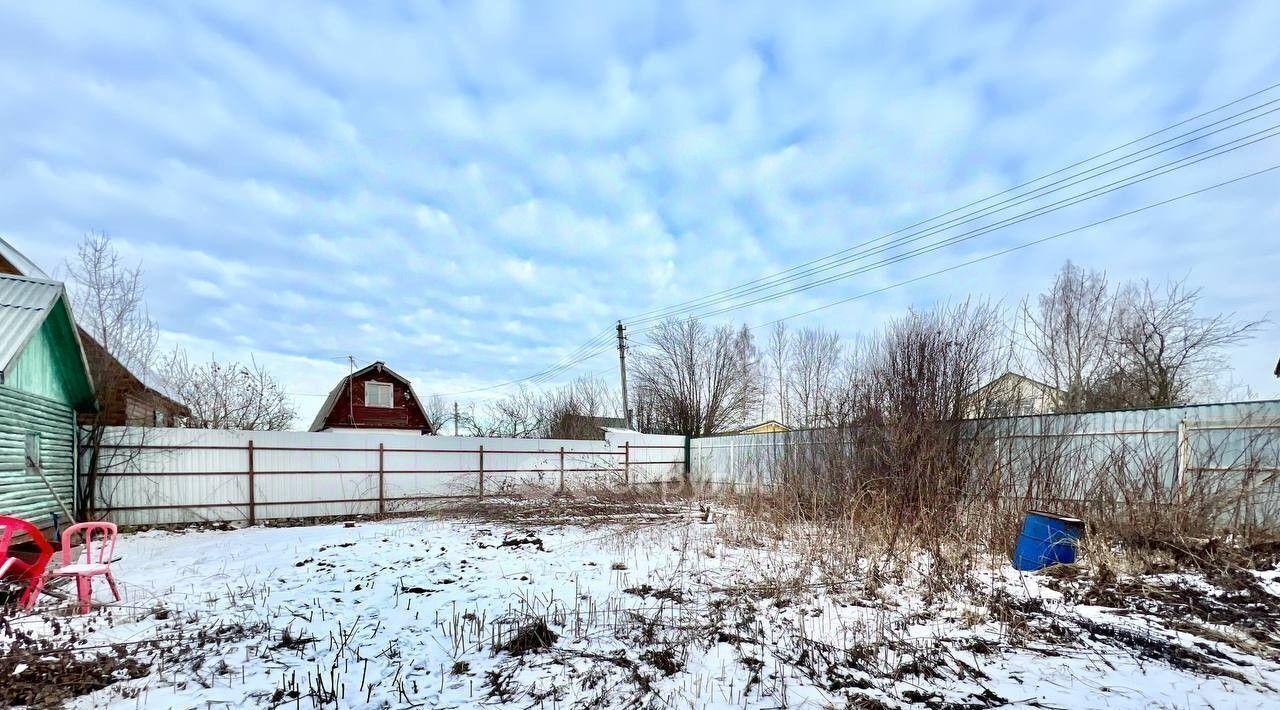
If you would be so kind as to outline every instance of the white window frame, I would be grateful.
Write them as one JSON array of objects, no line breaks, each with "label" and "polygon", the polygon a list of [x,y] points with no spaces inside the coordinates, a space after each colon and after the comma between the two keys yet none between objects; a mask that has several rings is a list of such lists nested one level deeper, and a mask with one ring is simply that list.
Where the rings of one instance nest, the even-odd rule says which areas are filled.
[{"label": "white window frame", "polygon": [[[364,405],[367,407],[390,408],[394,406],[394,387],[392,383],[369,381],[364,384]],[[371,392],[385,392],[385,400],[382,396],[378,396],[376,400],[371,400]]]}]

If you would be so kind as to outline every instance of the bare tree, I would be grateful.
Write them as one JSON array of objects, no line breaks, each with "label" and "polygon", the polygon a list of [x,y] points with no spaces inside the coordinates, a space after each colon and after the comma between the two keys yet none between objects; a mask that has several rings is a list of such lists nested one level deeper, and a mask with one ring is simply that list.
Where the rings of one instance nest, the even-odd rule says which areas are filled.
[{"label": "bare tree", "polygon": [[620,404],[612,394],[613,390],[602,380],[592,377],[582,377],[566,386],[545,395],[543,399],[544,420],[547,426],[545,436],[549,438],[580,439],[600,439],[603,435],[599,424],[600,420],[620,411]]},{"label": "bare tree", "polygon": [[152,371],[158,337],[157,327],[150,317],[146,307],[141,265],[125,265],[108,236],[102,233],[89,233],[78,244],[76,258],[66,263],[73,282],[72,294],[76,309],[77,322],[105,351],[125,368],[145,380]]},{"label": "bare tree", "polygon": [[542,391],[524,387],[509,395],[487,403],[481,416],[470,413],[470,407],[462,412],[459,419],[461,426],[477,436],[493,436],[526,438],[600,439],[602,435],[599,424],[601,418],[615,415],[620,409],[620,405],[611,388],[603,381],[594,377],[581,377],[559,388]]},{"label": "bare tree", "polygon": [[1049,290],[1037,296],[1033,305],[1030,298],[1024,300],[1020,310],[1021,334],[1032,355],[1037,374],[1046,383],[1063,392],[1055,406],[1059,411],[1079,411],[1096,405],[1096,394],[1108,372],[1109,361],[1107,341],[1115,316],[1115,304],[1104,273],[1080,268],[1068,261],[1062,267]]},{"label": "bare tree", "polygon": [[809,427],[834,425],[833,410],[834,391],[842,358],[842,347],[838,333],[820,328],[807,328],[799,331],[794,338],[794,351],[787,381],[788,400],[791,405],[789,416],[790,420]]},{"label": "bare tree", "polygon": [[1002,351],[1002,317],[998,307],[986,302],[966,302],[923,312],[913,311],[889,324],[868,358],[869,374],[874,386],[871,390],[886,420],[903,423],[916,421],[939,422],[962,419],[973,409],[972,393],[994,374]]},{"label": "bare tree", "polygon": [[252,359],[248,364],[233,362],[220,362],[213,358],[204,363],[191,363],[183,350],[176,349],[162,360],[160,367],[161,377],[174,397],[186,403],[192,414],[181,424],[191,428],[241,430],[285,430],[291,426],[297,415],[280,384],[269,371]]},{"label": "bare tree", "polygon": [[136,455],[137,448],[103,447],[108,414],[127,411],[126,400],[133,382],[131,372],[145,382],[152,374],[158,332],[146,309],[141,265],[125,265],[106,234],[89,232],[80,242],[74,259],[67,262],[77,323],[98,346],[86,342],[86,355],[93,378],[94,395],[99,407],[83,436],[82,447],[88,454],[77,507],[85,518],[95,517],[99,471],[127,464],[126,458]]},{"label": "bare tree", "polygon": [[790,367],[790,358],[792,351],[791,338],[784,321],[777,321],[770,333],[767,356],[770,374],[774,386],[776,411],[780,420],[785,423],[788,421],[789,404],[787,396],[788,386],[787,379]]},{"label": "bare tree", "polygon": [[539,394],[531,389],[521,386],[517,392],[486,404],[485,415],[472,421],[473,430],[477,436],[527,438],[535,437],[546,427]]},{"label": "bare tree", "polygon": [[1214,391],[1217,377],[1226,369],[1223,350],[1249,339],[1262,321],[1241,321],[1233,314],[1197,315],[1201,290],[1188,288],[1184,281],[1171,281],[1161,289],[1148,282],[1123,284],[1110,290],[1105,275],[1066,263],[1055,279],[1054,284],[1033,303],[1024,301],[1021,311],[1021,331],[1042,379],[1063,392],[1057,405],[1060,412],[1119,407],[1167,406],[1186,403]]},{"label": "bare tree", "polygon": [[468,403],[457,410],[456,428],[460,434],[465,432],[465,435],[474,436],[485,436],[487,433],[484,426],[480,425],[479,418],[476,413],[476,407],[474,403]]},{"label": "bare tree", "polygon": [[1247,341],[1262,324],[1262,320],[1242,321],[1233,314],[1197,315],[1202,289],[1189,289],[1183,281],[1169,281],[1162,289],[1147,282],[1127,285],[1117,296],[1117,318],[1107,343],[1111,358],[1111,370],[1105,384],[1117,403],[1129,406],[1168,406],[1190,402],[1198,394],[1211,388],[1217,376],[1225,370],[1224,348]]},{"label": "bare tree", "polygon": [[913,311],[889,323],[876,337],[852,343],[840,367],[831,377],[824,415],[835,427],[804,433],[824,443],[811,457],[798,449],[787,454],[783,468],[784,486],[797,496],[797,507],[818,513],[844,510],[849,501],[871,495],[902,514],[897,520],[910,519],[908,512],[956,505],[964,491],[966,468],[956,465],[963,455],[963,427],[958,423],[972,408],[972,393],[995,372],[1005,345],[1001,336],[1006,332],[999,308],[985,302],[969,302],[923,311]]},{"label": "bare tree", "polygon": [[444,433],[444,427],[454,421],[454,408],[439,395],[430,395],[424,403],[424,412],[433,433],[439,435]]},{"label": "bare tree", "polygon": [[665,321],[656,326],[649,338],[648,347],[639,351],[633,359],[632,378],[635,383],[638,419],[649,431],[697,436],[721,432],[743,423],[754,411],[762,395],[758,373],[760,355],[747,328],[737,329],[724,324],[711,329],[695,319]]}]

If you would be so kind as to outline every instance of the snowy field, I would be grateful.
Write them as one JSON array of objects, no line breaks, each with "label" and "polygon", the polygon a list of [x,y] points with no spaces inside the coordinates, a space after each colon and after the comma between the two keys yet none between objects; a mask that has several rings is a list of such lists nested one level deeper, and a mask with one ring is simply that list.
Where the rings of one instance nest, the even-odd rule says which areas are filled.
[{"label": "snowy field", "polygon": [[743,525],[730,513],[702,513],[697,508],[632,505],[624,509],[550,512],[525,504],[504,515],[424,518],[301,527],[135,533],[121,538],[116,569],[126,601],[88,617],[64,616],[53,607],[0,624],[0,642],[9,650],[0,673],[37,685],[40,674],[84,674],[97,689],[66,701],[74,707],[506,707],[523,708],[724,707],[1276,707],[1280,682],[1276,632],[1280,584],[1273,570],[1218,581],[1201,574],[1154,574],[1132,579],[1100,580],[1066,574],[1022,576],[995,561],[960,578],[928,579],[935,570],[923,559],[911,572],[884,573],[871,559],[833,564],[819,555],[821,532],[770,535]]}]

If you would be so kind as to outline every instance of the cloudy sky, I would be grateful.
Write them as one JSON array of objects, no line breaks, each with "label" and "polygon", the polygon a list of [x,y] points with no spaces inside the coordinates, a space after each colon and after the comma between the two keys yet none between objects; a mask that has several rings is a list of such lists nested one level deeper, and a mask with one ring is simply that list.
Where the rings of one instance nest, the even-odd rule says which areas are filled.
[{"label": "cloudy sky", "polygon": [[[283,378],[307,421],[353,355],[361,364],[379,358],[413,378],[420,393],[453,393],[497,384],[551,367],[615,322],[749,281],[872,239],[1019,184],[1280,82],[1280,2],[915,3],[752,4],[532,3],[274,4],[221,0],[208,3],[6,3],[0,20],[0,233],[49,270],[64,260],[85,231],[102,230],[147,271],[150,307],[168,342],[222,357],[257,357]],[[1280,319],[1279,170],[1019,251],[794,319],[856,335],[909,308],[978,294],[1011,303],[1044,287],[1065,258],[1108,272],[1112,279],[1185,277],[1202,286],[1207,308]],[[940,250],[716,317],[755,324],[844,299],[1280,163],[1279,139],[1263,140],[1125,189]],[[1280,353],[1280,329],[1274,323],[1232,356],[1236,380],[1261,396],[1280,396],[1272,370]],[[1251,122],[1128,169],[1152,167],[1280,124],[1260,109]],[[615,354],[607,348],[559,376],[616,372]],[[1182,128],[1191,128],[1280,97],[1280,87]]]}]

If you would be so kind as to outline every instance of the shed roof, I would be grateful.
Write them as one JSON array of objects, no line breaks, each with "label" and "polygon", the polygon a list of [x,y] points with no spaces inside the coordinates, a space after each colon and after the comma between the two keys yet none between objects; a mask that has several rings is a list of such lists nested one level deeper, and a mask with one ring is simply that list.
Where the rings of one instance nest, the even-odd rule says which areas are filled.
[{"label": "shed roof", "polygon": [[627,425],[626,419],[622,417],[617,417],[571,414],[567,414],[564,418],[576,422],[582,422],[585,426],[595,427],[603,430],[632,431]]},{"label": "shed roof", "polygon": [[[0,274],[0,377],[8,373],[21,353],[61,300],[70,316],[70,304],[63,285],[56,281],[4,274]],[[72,332],[86,379],[91,378],[83,346],[72,317]]]}]

